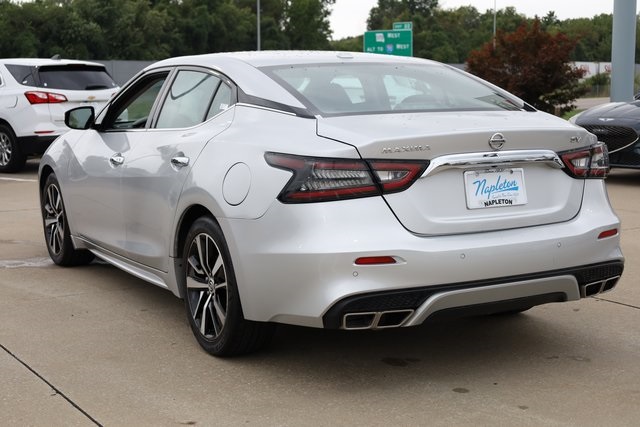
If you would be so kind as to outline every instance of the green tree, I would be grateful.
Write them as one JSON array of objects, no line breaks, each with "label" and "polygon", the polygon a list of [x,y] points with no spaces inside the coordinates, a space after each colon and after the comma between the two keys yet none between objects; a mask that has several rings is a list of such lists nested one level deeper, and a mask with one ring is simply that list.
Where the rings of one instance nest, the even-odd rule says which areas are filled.
[{"label": "green tree", "polygon": [[493,43],[486,43],[481,49],[473,51],[467,61],[468,70],[472,73],[512,92],[537,108],[549,112],[562,112],[569,111],[576,107],[571,103],[584,93],[584,88],[579,82],[585,71],[569,65],[571,53],[577,43],[561,33],[553,35],[542,31],[540,20],[536,20],[531,24],[523,24],[513,33],[498,32],[494,49]]},{"label": "green tree", "polygon": [[608,14],[601,14],[590,19],[586,18],[572,19],[567,20],[560,23],[557,28],[571,38],[577,40],[576,48],[572,55],[571,60],[580,61],[607,62],[611,60],[611,52],[613,21],[612,15]]},{"label": "green tree", "polygon": [[356,36],[354,37],[349,37],[334,41],[331,42],[331,49],[341,51],[348,51],[355,52],[362,51],[363,47],[363,36]]},{"label": "green tree", "polygon": [[8,0],[4,0],[0,2],[0,34],[5,35],[0,38],[0,56],[5,58],[14,57],[33,57],[38,56],[38,52],[40,45],[40,41],[35,30],[34,25],[40,22],[41,11],[39,6],[35,3],[27,4],[16,4]]},{"label": "green tree", "polygon": [[334,4],[336,0],[287,0],[284,6],[284,32],[288,40],[291,49],[328,49],[330,46],[329,41],[331,33],[330,25],[328,20],[330,13],[330,5]]}]

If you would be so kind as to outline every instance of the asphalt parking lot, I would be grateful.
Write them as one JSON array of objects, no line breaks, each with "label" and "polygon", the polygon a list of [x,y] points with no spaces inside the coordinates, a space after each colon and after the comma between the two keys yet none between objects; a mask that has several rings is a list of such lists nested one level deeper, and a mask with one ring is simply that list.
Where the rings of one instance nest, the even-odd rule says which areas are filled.
[{"label": "asphalt parking lot", "polygon": [[43,241],[36,182],[37,163],[31,160],[23,174],[0,176],[0,425],[33,426],[115,425],[292,426],[322,425],[343,426],[483,425],[500,426],[638,426],[640,410],[640,171],[614,170],[607,182],[612,203],[622,219],[622,242],[627,261],[624,276],[614,292],[581,301],[537,307],[521,315],[472,318],[428,323],[416,328],[370,332],[328,331],[281,326],[269,351],[247,357],[227,360],[213,358],[200,349],[189,329],[181,301],[168,292],[134,278],[113,267],[97,263],[81,268],[60,268],[51,264]]}]

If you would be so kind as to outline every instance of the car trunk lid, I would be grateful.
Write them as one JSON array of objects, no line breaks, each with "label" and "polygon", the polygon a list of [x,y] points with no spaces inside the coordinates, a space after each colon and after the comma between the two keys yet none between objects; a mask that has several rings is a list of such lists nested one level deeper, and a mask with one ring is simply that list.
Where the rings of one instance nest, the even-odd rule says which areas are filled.
[{"label": "car trunk lid", "polygon": [[515,228],[568,221],[578,213],[581,205],[584,181],[572,178],[562,170],[562,162],[556,153],[588,145],[591,139],[585,131],[542,112],[505,112],[423,113],[349,116],[318,118],[318,135],[356,146],[363,159],[421,159],[430,162],[429,168],[408,190],[383,196],[387,203],[403,226],[412,232],[423,235],[435,235],[467,233]]}]

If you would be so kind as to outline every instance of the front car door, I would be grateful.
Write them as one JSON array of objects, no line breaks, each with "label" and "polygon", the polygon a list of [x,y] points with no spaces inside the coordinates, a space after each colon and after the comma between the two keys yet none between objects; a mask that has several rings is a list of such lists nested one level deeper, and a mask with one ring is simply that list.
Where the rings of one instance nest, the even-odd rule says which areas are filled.
[{"label": "front car door", "polygon": [[93,245],[125,257],[126,239],[123,214],[121,187],[122,170],[126,158],[134,145],[134,141],[146,132],[146,122],[151,115],[162,88],[169,74],[169,70],[162,71],[143,76],[128,86],[97,119],[95,128],[87,131],[75,144],[74,151],[75,157],[69,162],[69,180],[65,189],[66,202],[74,207],[68,211],[74,213],[72,219],[76,234]]}]

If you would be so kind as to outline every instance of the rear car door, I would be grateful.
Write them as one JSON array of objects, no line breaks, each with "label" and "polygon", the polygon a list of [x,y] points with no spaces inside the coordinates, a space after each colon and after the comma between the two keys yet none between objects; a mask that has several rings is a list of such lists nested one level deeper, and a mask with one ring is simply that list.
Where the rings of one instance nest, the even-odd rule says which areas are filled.
[{"label": "rear car door", "polygon": [[127,257],[139,263],[161,271],[167,271],[170,246],[173,241],[171,229],[179,196],[193,164],[207,142],[230,125],[233,112],[226,109],[236,100],[233,85],[223,76],[206,69],[184,67],[176,70],[157,110],[146,131],[136,135],[127,154],[122,172],[122,202],[125,228]]}]

